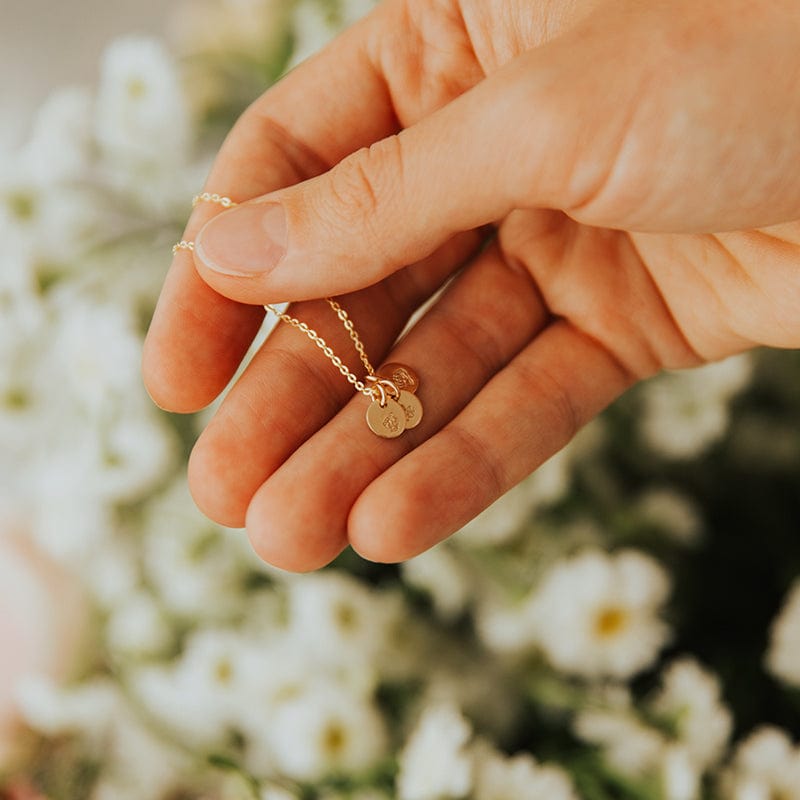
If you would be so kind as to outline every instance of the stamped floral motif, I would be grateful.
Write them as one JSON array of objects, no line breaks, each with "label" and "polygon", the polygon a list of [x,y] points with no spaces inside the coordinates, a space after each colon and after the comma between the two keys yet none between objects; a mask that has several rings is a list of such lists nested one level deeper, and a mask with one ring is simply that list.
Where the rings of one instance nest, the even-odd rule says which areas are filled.
[{"label": "stamped floral motif", "polygon": [[391,433],[397,433],[400,429],[400,422],[394,414],[390,414],[383,418],[382,426]]}]

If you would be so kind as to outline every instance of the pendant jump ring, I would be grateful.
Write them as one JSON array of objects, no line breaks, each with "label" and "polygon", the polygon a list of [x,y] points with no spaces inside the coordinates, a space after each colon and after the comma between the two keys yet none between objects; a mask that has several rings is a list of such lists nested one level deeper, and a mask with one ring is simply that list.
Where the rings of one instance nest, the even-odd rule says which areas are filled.
[{"label": "pendant jump ring", "polygon": [[390,379],[377,375],[369,375],[365,377],[365,382],[383,388],[385,393],[388,388],[388,396],[395,401],[400,395],[400,390],[397,384]]},{"label": "pendant jump ring", "polygon": [[379,402],[381,408],[385,408],[387,401],[387,396],[385,388],[378,382],[375,382],[372,387],[372,391],[373,399]]},{"label": "pendant jump ring", "polygon": [[379,378],[378,384],[388,389],[389,396],[394,400],[397,400],[400,394],[400,390],[397,385],[391,380],[387,378]]}]

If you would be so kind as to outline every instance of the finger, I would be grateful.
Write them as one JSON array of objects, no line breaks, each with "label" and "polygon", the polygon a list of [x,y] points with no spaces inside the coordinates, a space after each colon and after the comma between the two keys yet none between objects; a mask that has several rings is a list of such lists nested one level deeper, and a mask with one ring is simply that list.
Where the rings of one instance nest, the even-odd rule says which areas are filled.
[{"label": "finger", "polygon": [[[347,521],[352,506],[367,486],[418,442],[433,434],[453,418],[487,380],[522,348],[548,316],[527,273],[508,268],[494,245],[474,262],[388,357],[411,366],[421,377],[418,395],[425,408],[421,424],[394,441],[377,438],[366,426],[364,416],[369,402],[359,396],[298,450],[258,489],[247,511],[247,528],[254,548],[263,559],[285,569],[303,571],[320,567],[335,557],[347,542]],[[373,537],[380,538],[391,534],[390,520],[374,520]]]},{"label": "finger", "polygon": [[[198,506],[215,521],[234,528],[244,525],[246,508],[259,486],[304,442],[336,414],[353,394],[353,389],[306,335],[282,323],[275,329],[232,388],[193,449],[189,464],[189,484]],[[456,237],[426,261],[413,266],[373,288],[341,298],[343,304],[376,364],[388,350],[414,311],[460,266],[472,256],[482,241],[476,232]],[[291,306],[291,313],[322,335],[335,352],[361,377],[364,371],[355,354],[351,340],[325,301],[311,301]]]},{"label": "finger", "polygon": [[[396,131],[398,124],[386,84],[374,62],[371,48],[380,31],[395,23],[388,6],[348,30],[319,55],[304,63],[255,102],[234,126],[219,153],[205,186],[209,191],[242,201],[319,174],[348,153]],[[194,411],[210,402],[227,384],[256,333],[263,316],[262,309],[244,307],[217,294],[198,278],[189,253],[177,252],[168,275],[144,346],[143,373],[148,392],[161,407],[180,412]],[[222,207],[203,203],[194,210],[182,238],[192,240],[205,222],[220,213]]]},{"label": "finger", "polygon": [[222,214],[206,225],[198,234],[195,261],[202,277],[222,294],[246,302],[268,302],[287,298],[298,299],[353,290],[373,283],[404,265],[425,256],[456,232],[498,220],[517,207],[570,208],[581,204],[598,189],[620,144],[627,118],[619,112],[609,112],[600,78],[586,67],[592,55],[575,46],[583,40],[567,36],[518,57],[424,120],[344,159],[327,173]]},{"label": "finger", "polygon": [[[368,485],[352,509],[348,523],[351,546],[367,559],[392,563],[413,557],[454,533],[570,441],[578,430],[631,385],[633,378],[608,351],[562,319],[550,325],[476,396],[454,421]],[[382,535],[374,535],[379,524]]]}]

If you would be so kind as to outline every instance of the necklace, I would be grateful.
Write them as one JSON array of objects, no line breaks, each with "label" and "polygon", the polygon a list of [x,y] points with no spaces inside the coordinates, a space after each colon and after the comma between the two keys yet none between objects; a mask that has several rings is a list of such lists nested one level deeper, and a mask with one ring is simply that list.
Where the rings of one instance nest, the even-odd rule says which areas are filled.
[{"label": "necklace", "polygon": [[[410,367],[397,363],[386,364],[377,372],[373,367],[367,355],[365,346],[346,311],[337,301],[331,298],[324,298],[346,330],[367,373],[363,380],[353,373],[320,335],[306,323],[268,304],[264,307],[282,321],[308,336],[357,392],[364,395],[371,401],[366,412],[367,425],[373,433],[384,438],[396,438],[406,430],[415,428],[421,421],[423,413],[422,405],[416,394],[419,384],[419,378]],[[203,201],[229,208],[238,204],[229,198],[213,193],[204,192],[193,198],[193,207]],[[182,240],[173,246],[173,255],[179,251],[194,251],[194,242]]]}]

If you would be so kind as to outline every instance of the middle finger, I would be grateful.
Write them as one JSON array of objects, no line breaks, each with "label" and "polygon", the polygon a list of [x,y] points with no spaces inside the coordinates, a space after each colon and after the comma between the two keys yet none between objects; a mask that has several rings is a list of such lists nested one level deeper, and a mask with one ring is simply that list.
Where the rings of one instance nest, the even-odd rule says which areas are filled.
[{"label": "middle finger", "polygon": [[318,568],[334,558],[346,545],[348,519],[352,506],[367,486],[418,443],[425,440],[451,420],[496,372],[512,359],[546,323],[549,317],[531,277],[524,270],[510,269],[495,243],[464,271],[431,310],[389,356],[391,360],[410,365],[421,377],[418,395],[424,405],[425,416],[418,427],[393,440],[378,439],[364,424],[365,398],[358,397],[293,454],[257,491],[247,511],[247,529],[255,550],[266,561],[284,569],[303,571]]},{"label": "middle finger", "polygon": [[[246,508],[258,487],[307,439],[340,410],[354,391],[311,340],[283,323],[275,329],[232,388],[194,447],[189,464],[189,484],[197,505],[213,520],[233,528],[244,525]],[[367,289],[349,295],[341,301],[367,346],[369,356],[377,361],[386,353],[415,309],[431,295],[478,247],[483,237],[477,232],[468,232],[455,237],[428,258]],[[291,305],[291,313],[317,331],[348,365],[358,364],[350,338],[326,302],[310,301]]]}]

